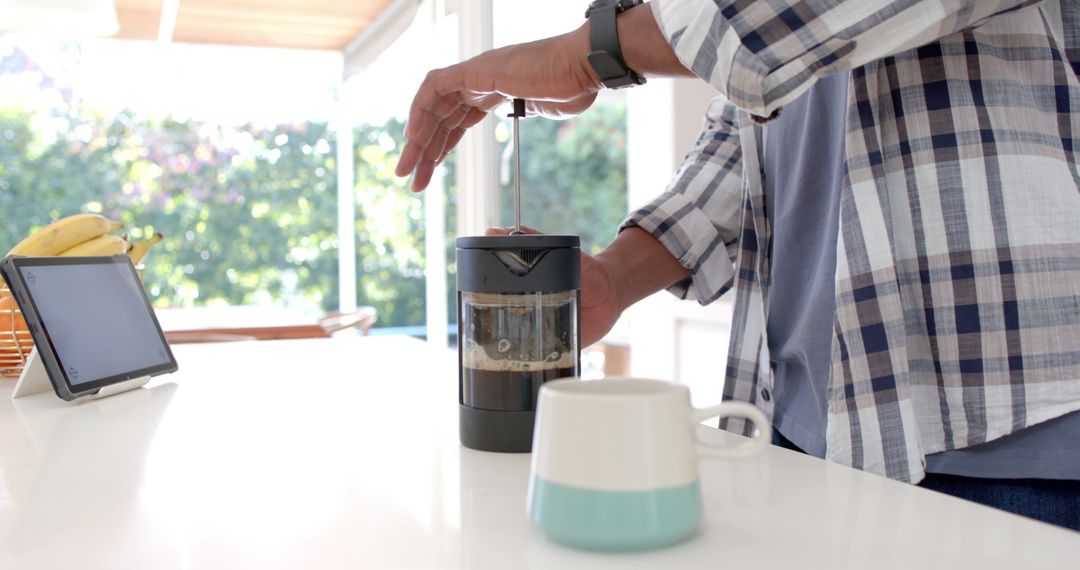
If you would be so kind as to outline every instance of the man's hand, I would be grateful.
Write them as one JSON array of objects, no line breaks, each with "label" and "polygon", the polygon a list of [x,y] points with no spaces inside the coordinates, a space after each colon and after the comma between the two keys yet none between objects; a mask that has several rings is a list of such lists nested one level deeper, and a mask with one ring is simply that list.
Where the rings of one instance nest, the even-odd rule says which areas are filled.
[{"label": "man's hand", "polygon": [[[430,72],[418,89],[411,106],[405,133],[407,141],[395,170],[397,176],[412,175],[412,191],[422,191],[429,183],[434,169],[458,143],[467,129],[480,122],[487,113],[509,99],[521,98],[526,100],[526,114],[556,118],[579,114],[591,106],[601,86],[599,78],[587,59],[591,49],[588,23],[573,31],[546,39],[492,50],[455,65]],[[622,54],[628,66],[642,76],[692,76],[691,72],[682,65],[660,30],[648,5],[642,4],[624,12],[616,19]]]},{"label": "man's hand", "polygon": [[[587,347],[598,341],[609,332],[625,309],[645,297],[688,277],[689,273],[651,234],[639,228],[632,227],[624,230],[596,257],[581,253],[581,348]],[[513,228],[489,228],[485,235],[507,235]],[[522,227],[523,232],[533,234],[541,233],[533,229]]]},{"label": "man's hand", "polygon": [[596,257],[581,253],[581,347],[585,348],[601,340],[613,327],[622,313],[623,308],[619,307],[616,286],[610,269]]},{"label": "man's hand", "polygon": [[551,117],[562,117],[577,114],[591,106],[600,87],[599,80],[586,59],[589,49],[587,28],[583,27],[572,32],[543,40],[493,50],[452,66],[430,72],[420,86],[411,105],[405,135],[407,141],[395,170],[397,176],[413,175],[412,191],[421,191],[429,184],[433,170],[459,142],[467,129],[480,122],[488,112],[510,98],[525,98],[527,114]]},{"label": "man's hand", "polygon": [[[580,347],[585,348],[600,340],[614,326],[622,311],[618,304],[618,298],[615,288],[615,282],[609,268],[595,257],[582,253],[580,265],[581,277],[581,302],[580,306],[581,330]],[[490,236],[506,235],[514,228],[489,228],[485,233]],[[540,232],[523,226],[523,232],[530,234],[539,234]]]}]

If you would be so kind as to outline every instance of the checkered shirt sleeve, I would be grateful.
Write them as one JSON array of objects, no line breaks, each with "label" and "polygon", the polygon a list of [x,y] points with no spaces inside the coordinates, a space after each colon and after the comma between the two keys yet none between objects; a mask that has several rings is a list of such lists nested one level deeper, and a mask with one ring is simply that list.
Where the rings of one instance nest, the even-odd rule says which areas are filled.
[{"label": "checkered shirt sleeve", "polygon": [[853,68],[980,24],[992,16],[1039,2],[1038,0],[652,0],[654,17],[682,63],[695,74],[715,87],[739,107],[756,116],[767,117],[806,90],[817,77]]},{"label": "checkered shirt sleeve", "polygon": [[655,236],[682,265],[690,271],[690,278],[669,288],[670,292],[681,298],[693,297],[703,305],[715,300],[731,287],[734,274],[733,262],[741,215],[739,205],[743,199],[741,147],[739,140],[737,110],[721,96],[709,103],[702,131],[678,171],[662,194],[630,215],[619,230],[629,226],[640,227]]}]

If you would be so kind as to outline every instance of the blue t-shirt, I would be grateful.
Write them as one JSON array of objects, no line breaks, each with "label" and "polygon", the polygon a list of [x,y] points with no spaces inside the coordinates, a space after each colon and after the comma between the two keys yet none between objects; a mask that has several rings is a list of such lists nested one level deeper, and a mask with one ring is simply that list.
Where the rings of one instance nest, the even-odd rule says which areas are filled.
[{"label": "blue t-shirt", "polygon": [[[810,455],[825,457],[826,395],[835,309],[834,289],[844,157],[849,75],[845,73],[823,78],[781,112],[780,117],[766,127],[763,165],[767,215],[773,229],[767,335],[774,374],[774,428]],[[1080,461],[1069,443],[1080,440],[1080,411],[1028,428],[986,444],[927,456],[927,471],[971,477],[1069,479],[1080,480]]]}]

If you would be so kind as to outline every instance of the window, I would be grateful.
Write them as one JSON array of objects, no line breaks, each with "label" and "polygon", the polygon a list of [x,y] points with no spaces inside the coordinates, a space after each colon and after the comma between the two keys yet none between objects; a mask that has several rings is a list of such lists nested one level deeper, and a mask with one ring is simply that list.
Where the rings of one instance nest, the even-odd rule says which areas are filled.
[{"label": "window", "polygon": [[[131,241],[160,230],[167,238],[145,258],[145,285],[156,307],[276,306],[298,315],[316,315],[341,306],[338,272],[337,115],[342,62],[340,53],[189,45],[113,40],[70,41],[7,35],[0,42],[0,196],[3,214],[0,241],[2,251],[50,220],[78,212],[98,212],[122,222]],[[353,129],[357,210],[359,303],[376,306],[383,326],[423,324],[423,265],[417,263],[417,237],[422,238],[422,204],[388,172],[396,158],[403,123],[395,117],[378,117],[378,124],[358,122]]]},{"label": "window", "polygon": [[[454,239],[458,234],[458,212],[469,194],[497,195],[483,225],[512,224],[512,161],[509,122],[499,118],[490,136],[494,151],[484,158],[495,175],[485,187],[460,189],[455,181],[469,153],[453,153],[442,171],[442,190],[416,196],[393,173],[410,95],[429,69],[455,62],[461,20],[438,2],[425,2],[403,37],[344,81],[342,54],[334,52],[189,45],[109,39],[70,41],[14,35],[0,37],[0,252],[53,219],[78,212],[95,211],[124,222],[129,239],[137,240],[159,230],[167,236],[145,259],[145,282],[155,307],[274,306],[310,316],[354,303],[376,306],[382,331],[424,335],[426,327],[455,321]],[[626,209],[626,105],[621,93],[606,92],[588,113],[566,121],[530,119],[522,123],[523,222],[545,232],[582,234],[584,250],[593,253],[610,240]],[[492,17],[495,46],[560,33],[582,23],[581,2],[562,0],[545,4],[545,18],[521,18],[520,7],[508,0],[495,0]],[[338,155],[339,126],[349,124],[352,152]],[[341,179],[353,190],[339,193]],[[338,177],[339,167],[346,167],[350,176]]]}]

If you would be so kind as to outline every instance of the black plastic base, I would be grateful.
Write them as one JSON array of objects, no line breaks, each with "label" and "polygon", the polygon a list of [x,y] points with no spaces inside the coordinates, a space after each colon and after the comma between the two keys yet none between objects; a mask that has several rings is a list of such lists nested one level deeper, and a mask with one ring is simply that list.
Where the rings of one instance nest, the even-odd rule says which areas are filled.
[{"label": "black plastic base", "polygon": [[459,435],[462,445],[469,448],[484,451],[515,453],[526,453],[531,451],[535,415],[535,411],[498,411],[478,409],[459,404]]}]

